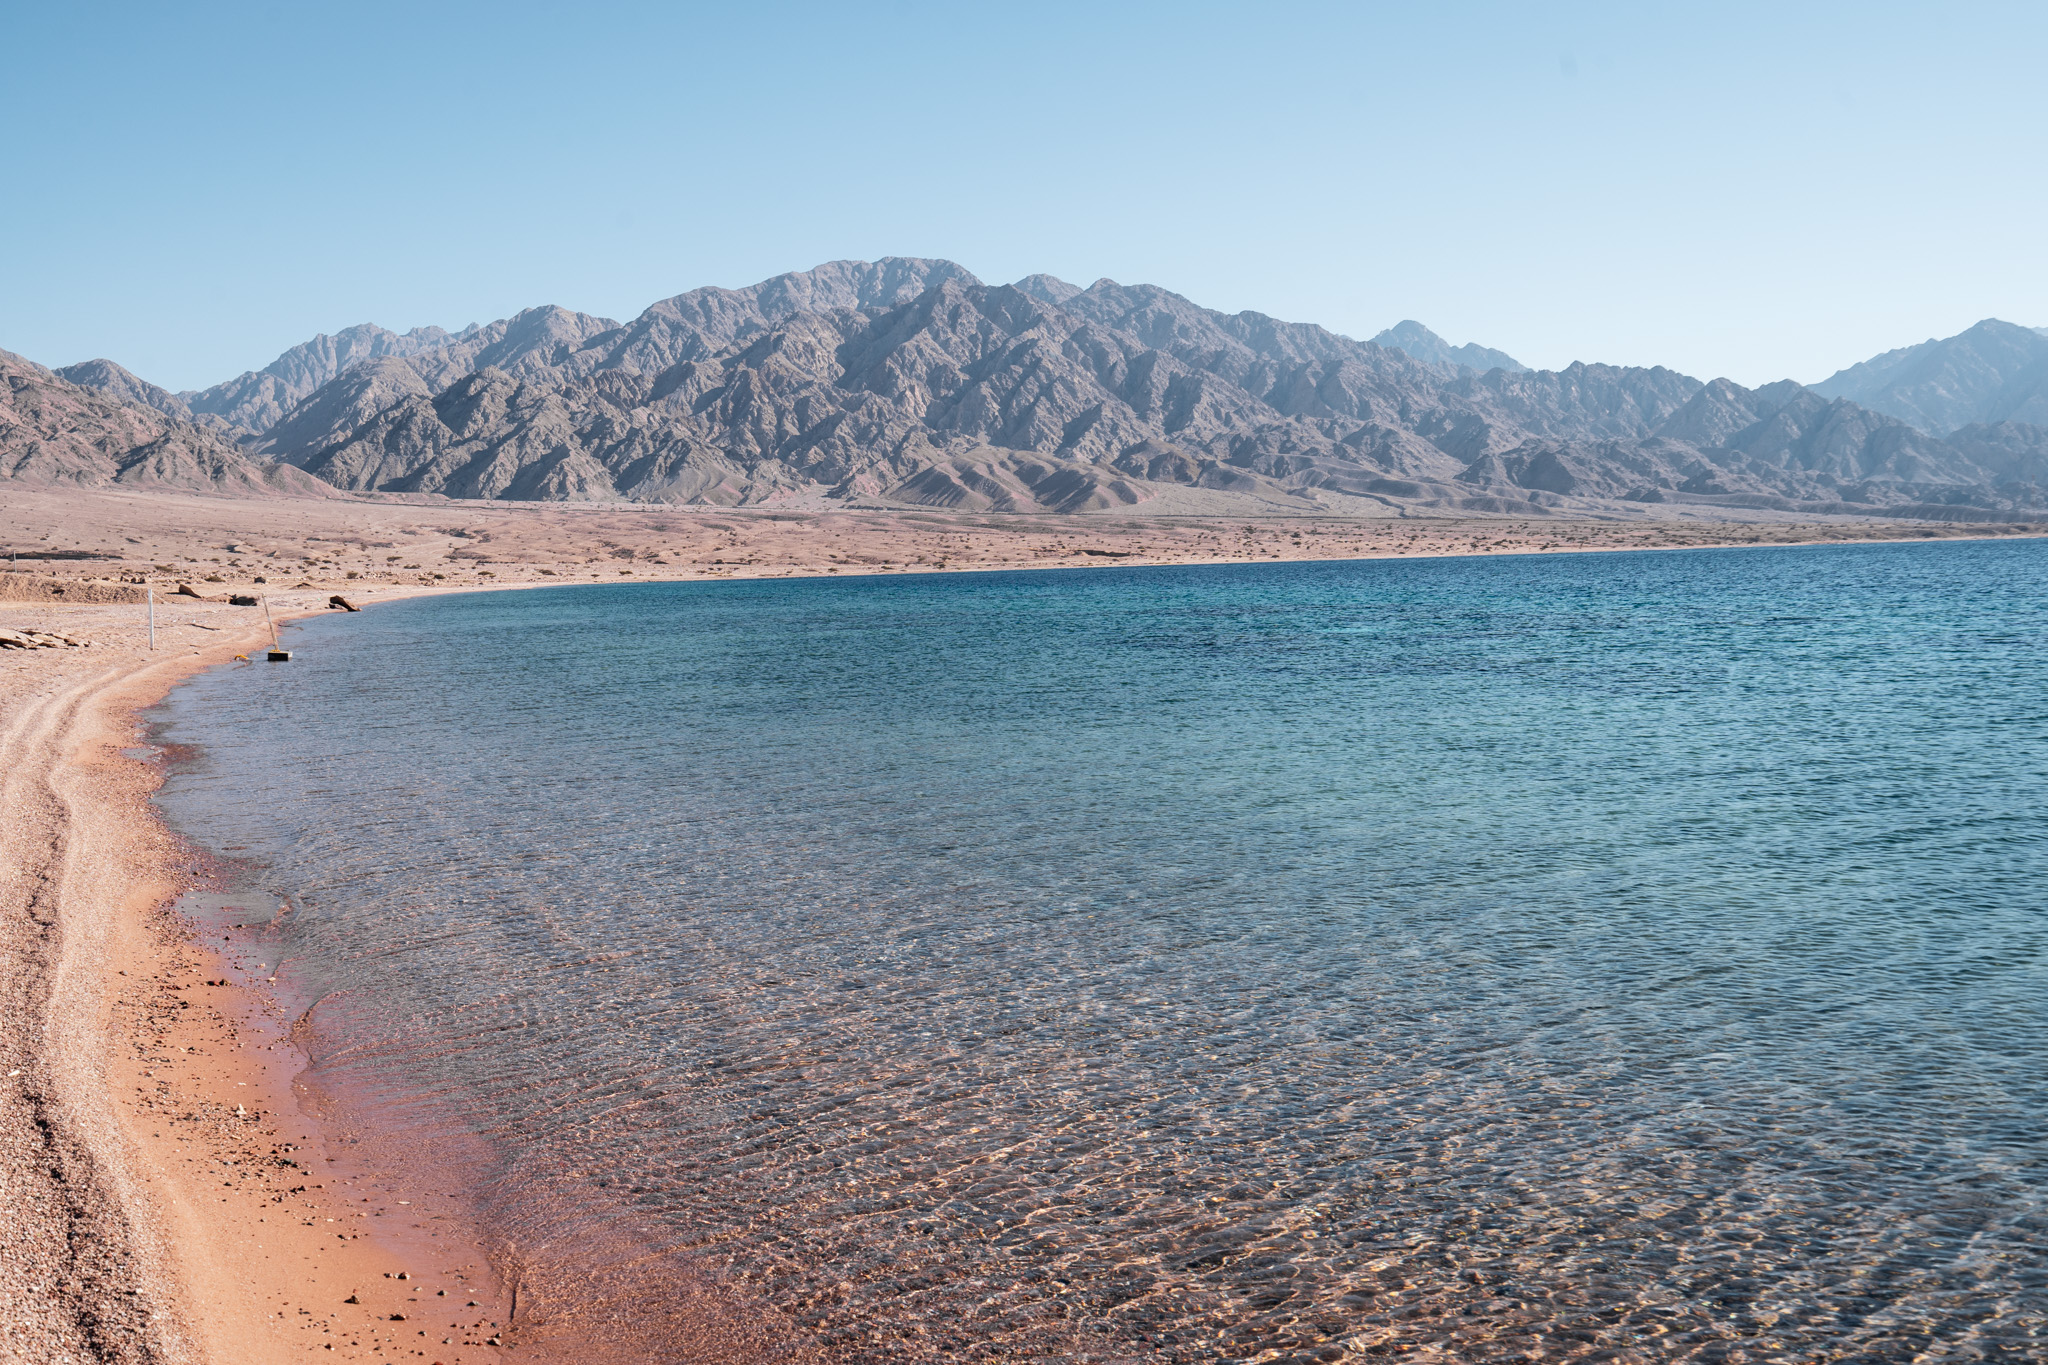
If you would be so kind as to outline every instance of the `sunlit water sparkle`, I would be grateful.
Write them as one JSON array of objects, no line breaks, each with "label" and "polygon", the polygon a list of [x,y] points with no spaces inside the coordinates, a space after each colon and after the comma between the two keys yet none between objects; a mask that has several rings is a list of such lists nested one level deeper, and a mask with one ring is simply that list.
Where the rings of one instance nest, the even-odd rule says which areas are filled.
[{"label": "sunlit water sparkle", "polygon": [[[552,1310],[573,1318],[583,1291],[655,1316],[664,1274],[713,1270],[843,1359],[1347,1360],[1356,1358],[1738,1360],[2026,1359],[2048,1351],[2048,909],[2048,543],[2032,541],[570,588],[410,601],[298,629],[292,664],[215,671],[178,690],[159,712],[164,737],[199,749],[162,796],[171,819],[203,846],[243,846],[291,909],[272,933],[325,1084],[482,1135],[493,1156],[466,1176]],[[605,1259],[612,1288],[578,1289],[575,1259]]]}]

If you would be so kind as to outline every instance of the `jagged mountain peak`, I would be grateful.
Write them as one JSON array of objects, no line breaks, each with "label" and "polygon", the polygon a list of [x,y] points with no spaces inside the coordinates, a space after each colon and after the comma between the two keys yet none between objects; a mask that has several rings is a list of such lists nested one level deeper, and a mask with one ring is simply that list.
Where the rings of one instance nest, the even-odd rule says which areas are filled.
[{"label": "jagged mountain peak", "polygon": [[353,365],[303,399],[254,443],[257,451],[270,456],[285,451],[310,451],[340,441],[407,396],[427,397],[433,391],[406,359],[394,356],[379,356]]},{"label": "jagged mountain peak", "polygon": [[684,301],[719,297],[744,302],[767,318],[842,308],[856,309],[893,306],[907,301],[943,280],[979,286],[979,279],[959,264],[941,259],[887,256],[878,261],[836,260],[802,271],[785,273],[743,288],[700,287],[654,305],[650,311],[668,306],[684,314],[693,310]]},{"label": "jagged mountain peak", "polygon": [[504,359],[523,358],[537,352],[547,352],[553,357],[549,363],[559,363],[566,355],[596,338],[617,331],[621,325],[611,319],[585,314],[550,304],[522,310],[500,324],[478,330],[474,339],[488,338],[481,354],[491,356],[484,364],[503,364]]},{"label": "jagged mountain peak", "polygon": [[101,358],[59,368],[53,372],[70,383],[98,390],[124,402],[139,404],[183,421],[190,421],[194,417],[187,404],[175,394],[140,378],[115,362]]},{"label": "jagged mountain peak", "polygon": [[[169,488],[254,495],[332,495],[332,489],[296,470],[252,459],[235,444],[208,430],[96,386],[81,385],[13,354],[0,350],[0,478],[30,483]],[[89,363],[69,369],[112,384],[134,377],[117,366]]]},{"label": "jagged mountain peak", "polygon": [[438,348],[458,339],[459,335],[436,326],[416,327],[401,334],[368,322],[346,327],[331,335],[323,333],[282,353],[276,360],[255,373],[278,378],[296,387],[327,382],[355,362],[379,357],[411,355]]},{"label": "jagged mountain peak", "polygon": [[1656,436],[1709,448],[1725,444],[1729,439],[1780,409],[1790,396],[1773,394],[1769,398],[1722,377],[1706,383],[1677,409],[1662,420],[1655,429]]},{"label": "jagged mountain peak", "polygon": [[1453,346],[1417,320],[1406,319],[1372,337],[1373,344],[1399,350],[1419,360],[1453,368],[1469,368],[1483,372],[1497,368],[1518,372],[1527,368],[1507,353],[1473,343]]},{"label": "jagged mountain peak", "polygon": [[913,299],[937,282],[979,285],[979,280],[963,267],[945,260],[888,256],[876,262],[845,260],[829,262],[805,271],[789,272],[737,290],[708,285],[653,303],[587,358],[588,367],[656,373],[753,339],[788,317],[843,309],[864,310],[893,307]]},{"label": "jagged mountain peak", "polygon": [[1026,276],[1014,283],[1014,287],[1035,298],[1058,307],[1082,292],[1081,287],[1049,274],[1038,273]]},{"label": "jagged mountain peak", "polygon": [[[1085,289],[1045,274],[991,286],[948,260],[834,261],[737,289],[702,287],[655,302],[626,324],[548,304],[457,334],[359,329],[297,349],[308,366],[342,367],[267,426],[258,448],[343,488],[478,497],[745,503],[792,493],[1015,511],[1127,506],[1177,486],[1294,503],[1352,499],[1528,515],[1605,498],[1641,501],[1741,498],[1812,507],[1900,507],[1927,500],[1987,507],[2039,506],[2045,495],[2026,481],[2048,456],[2048,427],[2013,422],[1972,432],[1970,448],[1921,435],[1897,419],[1787,381],[1752,390],[1722,378],[1704,383],[1666,368],[1581,363],[1535,372],[1488,348],[1451,346],[1412,318],[1369,342],[1248,309],[1226,315],[1160,286],[1099,279]],[[148,397],[111,364],[91,370],[100,385]],[[298,371],[262,374],[275,400]],[[1980,323],[1979,350],[2008,334]]]},{"label": "jagged mountain peak", "polygon": [[1967,426],[2014,422],[2048,426],[2048,334],[1989,317],[1952,336],[1892,350],[1846,368],[1811,386],[1816,393],[1850,400],[1903,421],[1930,435],[1943,435]]},{"label": "jagged mountain peak", "polygon": [[252,435],[270,429],[297,402],[356,363],[380,357],[420,355],[474,336],[475,327],[458,334],[436,327],[418,327],[401,334],[371,323],[360,323],[331,334],[322,333],[284,352],[268,366],[203,390],[178,394],[196,416],[217,418],[227,426]]}]

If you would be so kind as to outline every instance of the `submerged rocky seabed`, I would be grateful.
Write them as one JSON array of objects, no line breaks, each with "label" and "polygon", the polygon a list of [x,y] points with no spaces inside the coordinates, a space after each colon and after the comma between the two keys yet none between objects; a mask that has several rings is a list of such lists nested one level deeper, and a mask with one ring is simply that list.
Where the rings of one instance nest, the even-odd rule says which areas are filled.
[{"label": "submerged rocky seabed", "polygon": [[409,602],[299,630],[291,668],[223,670],[180,690],[159,713],[167,737],[202,749],[162,798],[181,828],[244,859],[292,908],[264,933],[292,1003],[309,1008],[314,1083],[398,1163],[479,1133],[491,1157],[435,1177],[471,1181],[538,1310],[618,1345],[660,1340],[679,1301],[766,1302],[839,1359],[1345,1360],[2038,1358],[2048,1329],[2048,993],[2043,790],[2048,783],[2048,545],[2032,541],[579,588]]}]

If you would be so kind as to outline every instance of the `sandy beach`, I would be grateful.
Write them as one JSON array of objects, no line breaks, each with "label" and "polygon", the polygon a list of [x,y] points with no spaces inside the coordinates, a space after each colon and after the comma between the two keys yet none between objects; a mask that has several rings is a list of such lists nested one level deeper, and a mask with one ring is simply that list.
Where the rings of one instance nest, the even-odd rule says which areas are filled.
[{"label": "sandy beach", "polygon": [[[10,629],[52,630],[93,641],[89,648],[10,650],[0,655],[5,765],[4,903],[9,1001],[0,1030],[7,1074],[0,1124],[9,1244],[0,1279],[5,1358],[22,1361],[376,1359],[426,1350],[426,1359],[489,1361],[507,1315],[482,1252],[445,1207],[379,1187],[327,1143],[292,1089],[300,1065],[283,1020],[239,965],[204,943],[171,907],[181,892],[207,883],[208,870],[162,827],[147,804],[158,771],[136,757],[137,713],[183,677],[268,642],[249,610],[194,603],[158,607],[158,650],[148,651],[145,614],[131,605],[9,605],[0,614]],[[284,618],[313,605],[304,594],[275,604]]]},{"label": "sandy beach", "polygon": [[[0,954],[8,961],[0,1029],[0,1283],[0,1357],[13,1362],[565,1359],[563,1341],[521,1336],[480,1234],[441,1192],[390,1189],[351,1162],[304,1106],[290,1024],[261,991],[264,967],[199,939],[172,904],[212,874],[157,821],[148,800],[159,780],[135,717],[182,678],[268,644],[262,609],[173,595],[181,582],[206,595],[263,594],[279,620],[323,610],[337,592],[366,605],[426,593],[598,581],[1571,551],[2033,534],[2033,527],[1881,523],[1578,522],[950,516],[936,513],[511,507],[374,501],[243,501],[175,495],[23,490],[0,514],[0,542],[17,550],[107,557],[20,561],[0,582],[0,629],[65,632],[91,647],[0,650]],[[156,650],[149,650],[145,609],[130,600],[142,582],[157,585]],[[757,1358],[762,1342],[733,1337],[712,1351],[718,1359]]]}]

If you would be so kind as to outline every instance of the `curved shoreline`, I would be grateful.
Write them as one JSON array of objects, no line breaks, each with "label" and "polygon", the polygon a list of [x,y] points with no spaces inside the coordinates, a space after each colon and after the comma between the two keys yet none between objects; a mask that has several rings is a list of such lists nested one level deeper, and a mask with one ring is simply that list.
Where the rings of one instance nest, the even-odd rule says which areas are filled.
[{"label": "curved shoreline", "polygon": [[[187,677],[268,642],[266,631],[243,620],[208,628],[207,645],[146,652],[135,608],[67,607],[65,627],[96,639],[93,651],[9,653],[24,682],[0,702],[0,944],[11,959],[0,1029],[0,1200],[13,1215],[0,1247],[0,1358],[28,1361],[103,1361],[139,1364],[371,1358],[402,1331],[443,1361],[496,1361],[495,1326],[458,1334],[446,1319],[406,1330],[389,1323],[420,1318],[422,1295],[480,1324],[501,1321],[495,1282],[474,1233],[446,1222],[419,1234],[358,1205],[371,1202],[292,1089],[303,1060],[286,1039],[289,1024],[258,990],[225,984],[236,975],[173,908],[178,896],[204,883],[199,862],[150,806],[161,771],[121,752],[138,742],[139,714]],[[279,614],[286,619],[322,609],[300,601]],[[173,604],[186,617],[209,613],[199,604]]]},{"label": "curved shoreline", "polygon": [[[196,945],[169,905],[197,883],[191,856],[150,807],[157,771],[119,752],[136,741],[138,714],[190,675],[260,645],[266,633],[233,609],[177,600],[159,606],[217,618],[199,645],[143,654],[140,614],[134,607],[50,606],[101,648],[0,655],[0,952],[11,960],[1,991],[0,1076],[0,1206],[20,1213],[0,1235],[0,1358],[33,1361],[185,1362],[368,1357],[367,1349],[327,1349],[365,1341],[418,1299],[389,1275],[422,1273],[405,1238],[334,1234],[355,1245],[337,1248],[325,1240],[326,1221],[350,1215],[324,1180],[291,1188],[292,1172],[329,1163],[292,1090],[291,1053],[278,1048],[284,1026],[257,991],[221,987],[192,1000],[192,984],[232,977],[223,959]],[[260,1160],[271,1139],[293,1142],[295,1166],[269,1165],[269,1180],[210,1181],[240,1151]],[[438,586],[374,585],[374,600],[574,584],[547,580]],[[503,1320],[479,1242],[466,1231],[479,1323]],[[425,1360],[501,1359],[478,1331]],[[278,618],[321,614],[331,585],[298,595]],[[236,1090],[258,1094],[257,1125],[229,1121]],[[163,1079],[165,1048],[212,1060]],[[185,1102],[178,1128],[166,1126],[160,1079]],[[1673,547],[1584,546],[1586,550],[1633,548],[1761,548],[1793,541]],[[958,563],[950,572],[1067,566]],[[280,1194],[303,1219],[267,1222]],[[48,680],[39,690],[7,685],[7,675]],[[675,573],[682,582],[743,577]]]}]

